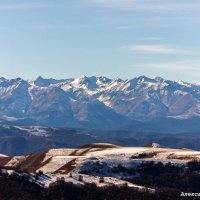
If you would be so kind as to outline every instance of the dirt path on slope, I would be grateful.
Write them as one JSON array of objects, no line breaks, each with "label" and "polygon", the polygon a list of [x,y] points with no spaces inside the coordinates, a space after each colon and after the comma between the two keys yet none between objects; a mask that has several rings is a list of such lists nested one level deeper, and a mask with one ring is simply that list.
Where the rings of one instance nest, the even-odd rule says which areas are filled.
[{"label": "dirt path on slope", "polygon": [[76,160],[77,158],[74,159],[64,165],[60,168],[54,172],[52,173],[55,174],[59,174],[57,173],[62,174],[67,174],[73,170],[77,167],[76,164]]}]

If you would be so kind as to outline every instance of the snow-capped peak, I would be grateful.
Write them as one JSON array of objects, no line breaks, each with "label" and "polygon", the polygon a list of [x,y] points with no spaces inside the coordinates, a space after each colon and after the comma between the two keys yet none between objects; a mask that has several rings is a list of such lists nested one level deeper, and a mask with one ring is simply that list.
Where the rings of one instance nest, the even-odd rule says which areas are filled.
[{"label": "snow-capped peak", "polygon": [[50,78],[51,79],[46,79],[41,76],[39,76],[34,78],[30,80],[27,81],[31,84],[31,85],[41,87],[47,87],[51,85],[51,84],[55,84],[65,81],[63,80],[58,80]]},{"label": "snow-capped peak", "polygon": [[200,86],[200,82],[196,82],[195,85]]},{"label": "snow-capped peak", "polygon": [[159,77],[153,78],[142,76],[127,80],[118,79],[111,79],[104,77],[98,77],[94,76],[90,77],[85,76],[74,79],[64,79],[60,80],[52,79],[46,79],[40,76],[28,81],[19,78],[9,80],[2,78],[0,80],[0,115],[17,118],[21,118],[34,121],[37,125],[50,125],[59,123],[59,126],[74,126],[79,125],[85,127],[85,125],[95,127],[99,124],[99,127],[107,127],[119,125],[119,121],[126,123],[130,120],[144,121],[159,118],[171,118],[180,119],[184,117],[184,119],[190,119],[194,117],[200,117],[200,88],[198,83],[192,84],[181,81],[175,81],[165,80]]},{"label": "snow-capped peak", "polygon": [[191,87],[191,84],[183,81],[181,80],[179,80],[175,81],[179,84],[183,86],[190,87]]}]

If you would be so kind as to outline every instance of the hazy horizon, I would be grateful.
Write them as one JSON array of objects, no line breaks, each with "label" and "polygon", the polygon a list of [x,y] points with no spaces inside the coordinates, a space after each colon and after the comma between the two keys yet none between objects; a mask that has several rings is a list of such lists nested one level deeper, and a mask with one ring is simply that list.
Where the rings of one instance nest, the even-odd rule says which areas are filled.
[{"label": "hazy horizon", "polygon": [[76,79],[85,77],[89,78],[94,77],[104,77],[110,79],[122,79],[123,81],[130,80],[136,78],[142,77],[144,76],[151,79],[162,78],[165,80],[176,81],[182,81],[187,83],[196,84],[194,83],[199,83],[200,81],[192,82],[187,81],[179,79],[175,80],[176,79],[171,79],[163,77],[157,76],[152,77],[144,75],[135,76],[128,78],[122,78],[119,76],[114,77],[104,76],[100,76],[96,75],[98,76],[93,75],[89,76],[83,75],[75,77],[65,77],[59,78],[55,77],[51,77],[39,75],[31,77],[28,78],[20,77],[8,77],[0,76],[0,78],[4,78],[9,80],[14,79],[20,78],[26,81],[30,81],[40,77],[44,79],[51,79],[60,80],[64,79],[62,80],[69,79]]}]

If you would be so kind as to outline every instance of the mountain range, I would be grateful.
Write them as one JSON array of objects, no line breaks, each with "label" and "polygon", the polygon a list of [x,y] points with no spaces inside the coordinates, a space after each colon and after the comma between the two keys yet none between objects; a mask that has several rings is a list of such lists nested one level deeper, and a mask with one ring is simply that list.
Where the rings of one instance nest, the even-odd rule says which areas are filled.
[{"label": "mountain range", "polygon": [[113,130],[130,130],[134,129],[141,130],[163,130],[175,132],[188,131],[199,131],[200,113],[200,82],[196,83],[188,83],[181,81],[171,81],[158,77],[154,78],[150,78],[143,76],[127,80],[117,79],[111,79],[104,77],[84,77],[58,80],[52,79],[46,79],[39,77],[29,80],[24,80],[20,78],[10,79],[0,78],[0,123],[10,125],[35,125],[51,127],[61,127],[90,129]]}]

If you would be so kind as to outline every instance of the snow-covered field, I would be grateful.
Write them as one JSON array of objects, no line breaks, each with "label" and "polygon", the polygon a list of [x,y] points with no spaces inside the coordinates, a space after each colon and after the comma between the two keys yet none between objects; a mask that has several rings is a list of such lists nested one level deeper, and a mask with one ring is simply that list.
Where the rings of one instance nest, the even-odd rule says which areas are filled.
[{"label": "snow-covered field", "polygon": [[[45,174],[37,180],[42,184],[48,187],[50,183],[54,182],[60,178],[65,179],[66,182],[72,182],[77,184],[94,183],[100,186],[115,184],[122,185],[126,183],[131,187],[144,188],[144,187],[135,185],[121,180],[122,176],[126,176],[126,174],[115,174],[111,172],[111,169],[120,165],[127,168],[135,168],[143,162],[148,162],[150,161],[166,163],[170,162],[175,165],[184,165],[189,161],[195,159],[200,159],[200,152],[187,149],[181,149],[159,148],[155,145],[152,147],[121,147],[109,144],[93,144],[74,149],[52,149],[42,153],[34,154],[27,156],[21,156],[10,158],[7,163],[3,163],[5,167],[16,167],[20,165],[23,169],[32,173],[35,171],[41,171]],[[104,183],[99,183],[100,177],[104,177]],[[80,175],[82,176],[83,180],[79,180]],[[90,172],[88,174],[82,172]],[[1,160],[1,154],[0,156],[0,162]]]},{"label": "snow-covered field", "polygon": [[8,157],[6,155],[2,154],[0,154],[0,157]]},{"label": "snow-covered field", "polygon": [[30,135],[38,136],[42,137],[40,136],[48,136],[48,134],[46,128],[41,126],[26,126],[28,127],[24,126],[13,126],[16,128],[20,130],[25,132]]},{"label": "snow-covered field", "polygon": [[[77,173],[73,173],[70,175],[56,175],[48,174],[42,175],[38,178],[37,182],[42,185],[44,184],[48,188],[50,184],[55,182],[59,180],[65,180],[65,182],[70,182],[74,184],[83,185],[87,183],[94,183],[99,187],[101,187],[115,185],[121,186],[126,185],[129,187],[135,188],[139,190],[139,191],[146,190],[152,193],[156,192],[155,191],[155,189],[153,189],[142,186],[125,181],[112,177],[104,177],[103,182],[100,182],[100,177],[96,176],[92,176],[83,174],[81,175]],[[82,180],[80,180],[80,175],[82,178]]]}]

